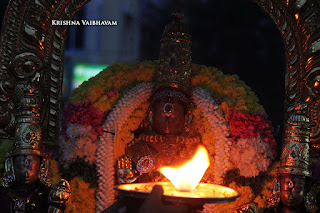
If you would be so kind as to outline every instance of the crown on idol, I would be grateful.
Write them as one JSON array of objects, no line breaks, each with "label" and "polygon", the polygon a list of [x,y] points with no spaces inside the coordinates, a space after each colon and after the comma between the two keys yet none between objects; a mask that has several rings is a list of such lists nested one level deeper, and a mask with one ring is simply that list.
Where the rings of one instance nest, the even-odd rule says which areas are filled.
[{"label": "crown on idol", "polygon": [[180,9],[176,9],[172,15],[172,21],[166,26],[162,36],[161,43],[159,60],[158,65],[156,69],[155,80],[154,79],[155,84],[152,93],[151,97],[151,101],[153,102],[160,99],[164,97],[174,97],[179,99],[182,103],[188,104],[190,99],[191,87],[190,74],[191,76],[191,37],[188,29],[185,24],[181,22],[184,16]]}]

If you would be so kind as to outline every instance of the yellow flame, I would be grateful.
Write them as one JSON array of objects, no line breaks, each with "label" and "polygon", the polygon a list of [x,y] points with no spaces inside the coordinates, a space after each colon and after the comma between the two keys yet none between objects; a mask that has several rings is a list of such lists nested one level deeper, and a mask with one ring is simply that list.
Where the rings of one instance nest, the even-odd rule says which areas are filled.
[{"label": "yellow flame", "polygon": [[202,178],[205,172],[209,166],[210,165],[208,153],[205,147],[203,146],[199,146],[199,147],[192,159],[187,162],[181,166],[177,168],[168,167],[164,167],[160,168],[160,172],[169,179],[177,190],[182,191],[192,191],[198,184]]}]

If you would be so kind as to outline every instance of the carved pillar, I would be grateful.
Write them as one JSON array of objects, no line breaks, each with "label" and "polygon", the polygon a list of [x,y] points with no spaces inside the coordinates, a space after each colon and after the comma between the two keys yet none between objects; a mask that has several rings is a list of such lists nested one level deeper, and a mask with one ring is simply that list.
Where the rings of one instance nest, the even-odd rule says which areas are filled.
[{"label": "carved pillar", "polygon": [[316,0],[284,0],[280,1],[276,0],[252,0],[265,10],[271,17],[274,21],[282,35],[286,49],[287,63],[286,86],[286,100],[285,119],[288,120],[292,114],[296,113],[294,107],[301,101],[307,103],[309,109],[307,114],[310,119],[311,130],[310,139],[310,156],[314,162],[320,157],[320,114],[319,110],[320,98],[319,94],[320,82],[320,2]]},{"label": "carved pillar", "polygon": [[13,138],[16,127],[15,118],[19,112],[18,108],[20,101],[25,95],[25,91],[31,88],[35,90],[38,94],[40,109],[40,115],[43,141],[55,142],[59,133],[59,122],[61,101],[64,49],[64,43],[67,31],[70,26],[52,25],[52,20],[72,20],[75,14],[88,0],[41,0],[37,1],[25,0],[14,0],[9,3],[3,22],[0,50],[0,138],[8,137]]}]

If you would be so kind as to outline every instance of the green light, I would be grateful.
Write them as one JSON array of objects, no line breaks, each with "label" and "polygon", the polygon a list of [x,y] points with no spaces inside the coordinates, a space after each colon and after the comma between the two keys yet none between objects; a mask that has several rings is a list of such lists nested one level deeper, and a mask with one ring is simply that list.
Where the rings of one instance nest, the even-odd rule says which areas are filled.
[{"label": "green light", "polygon": [[89,80],[92,77],[96,75],[108,66],[109,65],[102,65],[84,64],[75,64],[73,68],[73,88],[75,88],[82,84],[82,82]]}]

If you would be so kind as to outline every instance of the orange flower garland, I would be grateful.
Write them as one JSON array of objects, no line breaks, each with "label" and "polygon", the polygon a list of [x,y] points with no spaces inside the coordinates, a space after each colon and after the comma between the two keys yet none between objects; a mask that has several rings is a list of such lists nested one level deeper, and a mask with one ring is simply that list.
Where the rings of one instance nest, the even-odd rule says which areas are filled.
[{"label": "orange flower garland", "polygon": [[[122,101],[123,97],[129,94],[128,91],[136,85],[142,82],[150,82],[155,68],[155,62],[147,62],[137,63],[115,64],[110,66],[99,74],[87,82],[84,82],[79,88],[75,90],[70,98],[70,105],[74,106],[77,105],[86,109],[92,108],[91,111],[99,110],[103,115],[104,119],[108,120],[115,106],[119,107],[119,100]],[[214,97],[217,104],[214,106],[221,110],[219,119],[227,124],[228,128],[230,119],[229,115],[230,107],[236,112],[241,112],[244,116],[257,112],[264,113],[263,107],[258,104],[258,99],[250,89],[243,81],[240,81],[236,75],[226,76],[220,71],[212,67],[208,67],[192,64],[192,87],[198,86],[208,91],[209,97]],[[118,136],[120,135],[125,144],[131,140],[133,136],[132,131],[135,130],[146,115],[145,112],[148,107],[148,102],[142,101],[139,106],[135,106],[130,112],[126,112],[126,121],[121,120],[121,113],[111,120],[120,118],[121,127],[117,132]],[[72,148],[61,150],[65,155],[64,162],[74,162],[74,156],[80,157],[85,157],[87,163],[92,163],[92,154],[86,153],[82,154],[73,147],[81,147],[81,139],[77,139],[72,136],[81,133],[75,133],[69,119],[65,121],[64,131],[69,134],[67,141],[65,135],[61,135],[61,142]],[[222,150],[218,151],[214,144],[218,141],[212,139],[216,133],[210,129],[205,130],[206,126],[215,125],[214,120],[210,121],[210,115],[202,111],[197,108],[193,112],[195,122],[203,123],[204,129],[199,127],[199,132],[202,136],[211,156],[211,159],[214,163],[214,156]],[[101,138],[100,126],[93,123],[88,123],[83,126],[90,129],[98,129],[97,136]],[[207,180],[209,181],[218,168],[215,164],[212,168],[207,171]],[[97,146],[98,140],[87,140],[89,146]],[[251,189],[246,191],[252,202],[253,194]],[[113,186],[112,177],[106,184],[112,188]],[[77,108],[72,108],[68,113],[76,113]],[[79,125],[80,121],[75,120],[74,125]],[[230,141],[230,146],[237,141]],[[234,183],[236,188],[241,187]],[[113,132],[105,128],[105,131]],[[80,153],[75,156],[74,152]],[[110,145],[109,151],[113,149]],[[244,204],[239,201],[239,205]],[[94,200],[93,196],[89,199]],[[121,106],[118,110],[121,112]],[[70,184],[77,184],[75,182]]]}]

